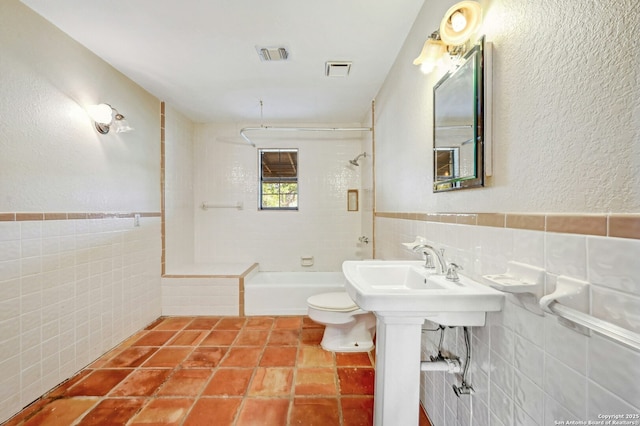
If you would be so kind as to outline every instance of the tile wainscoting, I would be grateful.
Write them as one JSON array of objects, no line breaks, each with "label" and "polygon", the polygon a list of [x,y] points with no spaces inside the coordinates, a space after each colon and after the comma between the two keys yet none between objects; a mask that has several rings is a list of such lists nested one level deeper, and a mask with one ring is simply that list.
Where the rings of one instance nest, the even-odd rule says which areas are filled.
[{"label": "tile wainscoting", "polygon": [[[55,213],[0,213],[0,421],[4,420],[157,318],[161,314],[160,279],[161,242],[160,237],[160,213],[148,212],[110,213]],[[139,226],[135,225],[139,214]]]},{"label": "tile wainscoting", "polygon": [[446,223],[529,230],[564,233],[605,236],[624,238],[640,239],[640,214],[542,214],[496,213],[412,213],[390,212],[376,212],[375,216],[380,217],[442,223]]},{"label": "tile wainscoting", "polygon": [[[594,333],[590,338],[561,325],[553,315],[539,316],[525,309],[508,297],[503,310],[488,315],[486,326],[471,329],[472,356],[470,381],[475,390],[474,395],[457,398],[451,389],[455,379],[442,373],[423,373],[421,399],[434,425],[457,424],[490,425],[544,425],[565,420],[598,420],[598,414],[635,414],[640,412],[640,394],[637,390],[637,380],[640,375],[640,354]],[[445,248],[445,258],[464,266],[462,273],[478,280],[484,275],[506,272],[507,261],[514,260],[546,269],[546,295],[553,291],[558,275],[565,275],[591,282],[591,315],[640,333],[640,282],[637,277],[637,261],[640,257],[640,215],[466,214],[375,213],[376,259],[419,259],[418,255],[404,249],[401,243],[413,241],[417,235],[423,236],[439,247]],[[462,331],[456,328],[445,331],[444,349],[460,357],[466,356]],[[423,335],[423,359],[436,354],[440,336],[440,331],[426,331]]]},{"label": "tile wainscoting", "polygon": [[[245,316],[245,281],[250,274],[257,272],[259,264],[255,263],[247,266],[229,265],[195,265],[190,268],[188,264],[182,269],[192,272],[177,274],[162,274],[162,314],[166,316],[181,315],[212,315]],[[228,268],[226,273],[210,273],[202,272],[214,268],[223,269]],[[236,272],[232,272],[235,267]]]}]

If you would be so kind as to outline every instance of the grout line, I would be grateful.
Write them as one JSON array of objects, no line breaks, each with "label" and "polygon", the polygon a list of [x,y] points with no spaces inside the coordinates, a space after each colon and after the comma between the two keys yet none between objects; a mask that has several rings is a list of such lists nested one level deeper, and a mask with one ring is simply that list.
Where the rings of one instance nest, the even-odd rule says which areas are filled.
[{"label": "grout line", "polygon": [[[172,371],[170,375],[166,378],[162,385],[158,386],[154,394],[154,398],[158,398],[157,393],[176,373],[183,370],[181,364],[190,357],[199,345],[204,339],[200,339],[200,341],[195,344],[191,344],[192,348],[188,355],[179,363],[174,366]],[[200,391],[197,396],[193,396],[193,403],[188,407],[184,416],[179,425],[183,425],[196,403],[199,399],[201,394],[205,389],[208,382],[208,380]],[[166,341],[164,345],[165,347],[171,342],[178,338],[179,334],[184,331],[187,331],[186,327],[195,321],[195,318],[194,318],[183,326],[180,330],[176,332],[173,338]],[[135,417],[133,415],[128,423]],[[189,399],[191,397],[182,396]],[[213,375],[208,379],[210,380]]]},{"label": "grout line", "polygon": [[338,375],[337,356],[335,352],[332,352],[333,364],[334,377],[334,381],[336,386],[336,393],[338,409],[338,413],[340,425],[344,425],[341,392],[339,376]]},{"label": "grout line", "polygon": [[[311,326],[305,328],[304,316],[262,316],[254,318],[267,318],[271,321],[267,328],[263,323],[257,322],[254,328],[249,328],[250,317],[239,317],[244,319],[239,329],[235,330],[231,327],[219,328],[225,318],[238,320],[238,317],[213,317],[218,321],[208,328],[188,329],[199,317],[160,317],[145,328],[136,332],[92,363],[95,367],[86,367],[77,374],[85,372],[84,377],[60,393],[58,397],[44,403],[41,408],[33,413],[29,418],[34,417],[55,399],[74,398],[64,395],[72,388],[83,382],[89,375],[98,370],[112,370],[127,373],[121,380],[106,391],[104,395],[96,396],[96,403],[74,420],[73,424],[77,424],[106,400],[120,400],[124,403],[140,400],[141,404],[136,411],[129,414],[126,424],[132,424],[134,418],[149,409],[154,402],[160,400],[183,399],[192,401],[184,412],[180,425],[184,425],[192,414],[198,402],[209,397],[204,392],[211,384],[217,372],[224,369],[237,370],[252,369],[246,388],[238,395],[225,395],[228,398],[239,398],[239,403],[231,425],[237,425],[249,399],[262,400],[278,399],[287,401],[286,419],[289,425],[295,416],[296,384],[300,366],[299,361],[304,347],[318,348],[316,328]],[[213,348],[227,348],[226,352],[213,367],[202,366],[186,368],[182,365],[200,348],[209,348],[202,345],[211,332],[216,331],[238,331],[233,340],[227,345],[210,346]],[[259,368],[267,370],[274,369],[291,372],[290,388],[287,394],[260,393],[249,398],[250,390]],[[148,395],[111,395],[115,391],[134,375],[154,370],[167,374],[160,384]],[[162,395],[158,394],[180,371],[191,370],[208,371],[208,377],[202,381],[197,392],[191,395],[179,395],[172,391]],[[298,395],[301,400],[317,398],[327,400],[336,401],[338,423],[343,426],[345,422],[338,372],[338,354],[330,352],[331,368],[335,391]],[[229,359],[233,348],[259,348],[255,364],[222,366],[223,362]],[[295,362],[280,362],[275,357],[273,366],[259,366],[268,348],[289,348],[295,346]],[[129,349],[154,350],[142,361],[135,359],[136,366],[106,366]],[[147,364],[164,351],[170,354],[172,349],[185,354],[173,364],[167,362],[164,366]],[[354,368],[369,368],[373,365],[371,352],[367,352],[370,366],[364,366],[360,358],[351,360],[347,358],[343,367]],[[283,336],[297,335],[295,341],[283,340],[277,344],[268,345],[276,330],[284,331]],[[156,333],[173,333],[159,345],[152,337]],[[178,345],[171,344],[189,331],[195,336]],[[288,318],[296,318],[300,321],[295,328],[287,328],[292,323],[286,324]],[[133,346],[146,336],[151,340],[144,346]],[[256,346],[252,340],[252,331],[258,336],[264,336]],[[245,332],[249,332],[249,341],[245,344],[241,344],[241,337]],[[316,366],[312,357],[309,369],[324,369],[324,366]],[[170,318],[183,318],[175,323],[180,326],[173,326]],[[346,395],[346,397],[373,397],[364,395]],[[283,319],[284,324],[278,325],[278,319]],[[304,338],[311,339],[305,345]],[[313,379],[308,385],[315,386]],[[129,389],[135,391],[135,386]]]},{"label": "grout line", "polygon": [[[256,362],[256,366],[252,368],[252,371],[245,390],[241,396],[241,400],[236,413],[234,417],[232,425],[236,425],[239,420],[245,406],[247,399],[249,395],[249,391],[254,379],[261,359],[262,359],[266,345],[266,340],[264,345],[259,356]],[[245,321],[243,325],[238,332],[237,336],[229,347],[229,351],[226,353],[230,353],[235,341],[239,339],[241,334],[245,330],[248,323],[247,317],[245,317]],[[225,356],[220,361],[218,368],[220,367]],[[267,340],[270,334],[270,329],[267,338]],[[234,367],[237,368],[247,368],[245,367]],[[271,326],[273,328],[273,322]],[[213,379],[213,374],[211,379]]]},{"label": "grout line", "polygon": [[[294,364],[292,372],[292,379],[291,388],[289,392],[289,400],[287,412],[287,424],[291,424],[294,409],[295,401],[295,386],[298,373],[298,360],[300,355],[300,351],[302,335],[302,329],[303,321],[301,321],[299,330],[298,331],[298,338],[296,344],[296,352]],[[276,323],[274,319],[274,328]]]}]

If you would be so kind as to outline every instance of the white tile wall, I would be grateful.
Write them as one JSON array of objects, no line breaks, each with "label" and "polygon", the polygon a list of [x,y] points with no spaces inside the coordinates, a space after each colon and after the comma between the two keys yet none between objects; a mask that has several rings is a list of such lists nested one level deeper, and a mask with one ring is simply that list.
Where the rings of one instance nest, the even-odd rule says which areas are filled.
[{"label": "white tile wall", "polygon": [[573,415],[573,418],[583,420],[586,418],[586,385],[587,381],[586,377],[575,370],[569,365],[565,364],[547,353],[545,356],[544,380],[543,384],[545,392],[549,395],[563,407]]},{"label": "white tile wall", "polygon": [[[434,426],[455,425],[552,425],[561,420],[597,420],[600,414],[640,414],[640,354],[599,335],[585,336],[559,324],[553,315],[539,316],[512,302],[507,302],[502,312],[488,314],[486,327],[473,327],[471,381],[476,391],[471,397],[454,398],[450,384],[452,379],[441,373],[423,373],[421,398]],[[548,268],[548,280],[554,283],[558,273],[591,282],[592,314],[625,327],[637,330],[640,294],[637,263],[640,253],[640,240],[594,237],[382,218],[376,219],[376,249],[378,259],[416,259],[415,254],[407,252],[399,243],[411,241],[418,235],[424,236],[440,246],[447,246],[447,259],[455,258],[465,265],[464,273],[480,280],[482,274],[505,272],[507,260],[517,260]],[[444,347],[462,358],[465,354],[460,329],[448,329]],[[423,360],[436,352],[440,332],[425,331],[423,335]]]},{"label": "white tile wall", "polygon": [[544,402],[542,388],[529,379],[523,373],[516,372],[514,376],[514,391],[513,395],[516,424],[541,424]]},{"label": "white tile wall", "polygon": [[239,278],[174,278],[162,277],[162,313],[169,316],[188,315],[224,315],[237,316],[239,312]]},{"label": "white tile wall", "polygon": [[544,359],[544,351],[542,347],[538,346],[521,336],[517,335],[515,343],[514,362],[514,368],[516,369],[517,373],[526,377],[539,387],[542,387],[543,383]]},{"label": "white tile wall", "polygon": [[[205,211],[194,209],[195,225],[195,263],[259,262],[262,271],[339,271],[344,260],[361,258],[365,252],[357,239],[361,234],[361,213],[347,211],[347,189],[360,188],[362,168],[349,165],[348,160],[361,153],[361,138],[299,133],[265,137],[258,134],[254,139],[259,148],[299,148],[299,211],[258,211],[258,150],[248,145],[238,136],[239,126],[210,124],[196,126],[194,153],[194,195],[196,203],[206,202],[233,205],[239,201],[243,203],[243,209],[212,209]],[[314,267],[301,267],[300,256],[314,256]]]},{"label": "white tile wall", "polygon": [[589,378],[599,385],[616,395],[621,399],[636,407],[640,406],[640,353],[626,348],[619,348],[615,343],[595,335],[589,343],[588,354],[588,374]]},{"label": "white tile wall", "polygon": [[600,238],[592,237],[587,240],[588,248],[588,279],[592,284],[592,311],[599,317],[625,328],[640,332],[640,281],[638,277],[638,259],[640,259],[640,244],[637,244],[637,240],[628,240],[616,238]]},{"label": "white tile wall", "polygon": [[589,280],[594,284],[636,295],[640,295],[640,282],[637,278],[638,266],[638,259],[640,259],[640,244],[635,240],[629,240],[617,238],[606,238],[590,237],[587,242],[589,247],[588,256],[588,264]]},{"label": "white tile wall", "polygon": [[586,279],[587,275],[587,257],[586,236],[547,233],[545,236],[545,244],[546,252],[545,267],[548,273],[559,275],[567,275],[577,279]]},{"label": "white tile wall", "polygon": [[194,259],[194,212],[197,208],[197,204],[194,199],[194,153],[193,149],[194,139],[194,124],[182,114],[168,105],[165,105],[165,175],[164,183],[165,197],[165,265],[167,273],[171,273],[174,268],[193,263]]},{"label": "white tile wall", "polygon": [[141,218],[141,227],[133,227],[133,219],[111,219],[17,222],[0,222],[0,421],[6,419],[59,383],[70,377],[98,357],[160,315],[160,218]]},{"label": "white tile wall", "polygon": [[545,346],[544,346],[546,354],[550,355],[572,368],[582,375],[586,375],[586,370],[587,346],[589,338],[566,327],[559,323],[553,316],[550,315],[545,318]]},{"label": "white tile wall", "polygon": [[604,318],[608,321],[627,329],[640,333],[640,298],[626,293],[599,287],[594,285],[591,289],[592,295],[592,311],[594,315],[600,318]]}]

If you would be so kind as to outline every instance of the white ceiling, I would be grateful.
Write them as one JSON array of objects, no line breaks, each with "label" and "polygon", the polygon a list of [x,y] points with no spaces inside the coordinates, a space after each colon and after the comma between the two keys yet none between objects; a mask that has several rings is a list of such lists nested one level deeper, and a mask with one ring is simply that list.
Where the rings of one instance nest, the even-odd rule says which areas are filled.
[{"label": "white ceiling", "polygon": [[[155,0],[21,0],[27,5],[150,92],[198,122],[246,121],[260,123],[260,99],[264,102],[263,112],[264,122],[348,123],[361,122],[367,115],[372,100],[381,86],[425,0]],[[291,53],[287,62],[261,62],[255,46],[285,46]],[[347,78],[325,77],[325,61],[352,61],[351,73]]]}]

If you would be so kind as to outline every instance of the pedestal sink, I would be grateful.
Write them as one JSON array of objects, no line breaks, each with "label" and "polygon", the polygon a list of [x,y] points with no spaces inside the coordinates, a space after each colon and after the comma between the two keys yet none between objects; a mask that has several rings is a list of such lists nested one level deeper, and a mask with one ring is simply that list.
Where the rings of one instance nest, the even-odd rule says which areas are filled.
[{"label": "pedestal sink", "polygon": [[481,326],[485,324],[486,312],[502,310],[504,299],[503,293],[463,276],[456,282],[447,280],[443,275],[435,275],[423,266],[424,262],[416,261],[394,261],[370,260],[366,261],[345,261],[342,268],[346,279],[346,289],[351,298],[363,309],[374,312],[377,318],[376,368],[374,402],[374,426],[418,426],[420,366],[421,328],[426,319],[445,326]]}]

